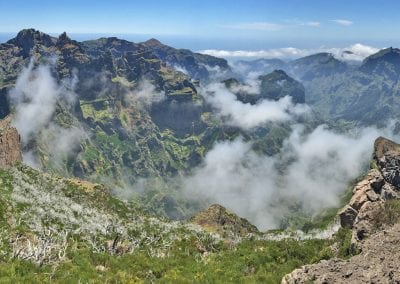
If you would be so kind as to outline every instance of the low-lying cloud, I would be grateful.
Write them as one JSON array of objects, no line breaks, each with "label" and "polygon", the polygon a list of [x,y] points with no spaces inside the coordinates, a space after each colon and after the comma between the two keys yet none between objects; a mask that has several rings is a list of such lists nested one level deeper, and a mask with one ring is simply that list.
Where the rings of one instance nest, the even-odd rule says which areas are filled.
[{"label": "low-lying cloud", "polygon": [[144,79],[139,82],[137,87],[129,91],[124,95],[124,99],[126,103],[131,104],[137,104],[141,106],[146,107],[150,106],[151,104],[163,101],[166,97],[164,92],[160,92],[156,90],[156,87],[149,81]]},{"label": "low-lying cloud", "polygon": [[234,51],[224,50],[218,50],[212,49],[199,51],[200,53],[205,54],[211,55],[216,57],[231,58],[269,58],[290,59],[294,59],[302,57],[321,52],[326,52],[331,53],[340,59],[347,60],[354,60],[361,61],[366,57],[379,51],[379,48],[361,44],[362,43],[357,43],[347,47],[341,48],[331,48],[323,47],[311,49],[303,49],[292,47],[288,47],[272,49],[260,50],[256,51],[248,50],[238,50]]},{"label": "low-lying cloud", "polygon": [[302,114],[308,111],[308,107],[306,105],[294,104],[289,96],[284,97],[277,101],[267,100],[260,100],[257,104],[253,105],[239,101],[236,96],[221,83],[213,83],[204,88],[203,94],[207,102],[211,104],[216,111],[217,115],[228,125],[239,127],[243,129],[250,129],[261,125],[267,122],[284,121],[290,120],[294,116]]},{"label": "low-lying cloud", "polygon": [[202,165],[194,170],[193,174],[183,181],[185,191],[190,198],[206,198],[212,202],[220,203],[242,216],[247,218],[261,229],[277,228],[291,205],[300,203],[301,211],[311,214],[320,212],[323,208],[339,206],[339,197],[351,181],[360,175],[367,166],[370,159],[374,140],[382,132],[371,128],[365,129],[354,135],[336,133],[321,125],[310,133],[305,133],[301,124],[293,127],[291,135],[285,141],[280,153],[272,157],[261,155],[252,150],[252,144],[239,138],[235,140],[217,143],[206,156]]},{"label": "low-lying cloud", "polygon": [[40,162],[33,149],[29,146],[31,141],[35,140],[46,146],[47,153],[54,164],[62,165],[61,160],[64,159],[79,146],[80,141],[85,137],[85,133],[80,126],[73,126],[66,128],[59,125],[54,122],[54,115],[58,104],[63,104],[67,107],[72,107],[76,100],[76,95],[73,91],[78,80],[76,76],[62,81],[58,83],[51,73],[51,65],[39,65],[36,68],[32,60],[28,67],[24,68],[18,77],[15,87],[10,91],[9,95],[10,105],[15,111],[13,123],[20,133],[22,142],[24,149],[24,162],[34,167],[40,167]]}]

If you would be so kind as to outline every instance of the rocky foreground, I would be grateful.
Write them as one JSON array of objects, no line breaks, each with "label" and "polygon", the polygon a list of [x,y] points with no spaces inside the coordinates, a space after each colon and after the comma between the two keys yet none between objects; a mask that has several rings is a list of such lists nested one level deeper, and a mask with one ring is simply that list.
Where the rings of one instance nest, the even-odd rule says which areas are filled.
[{"label": "rocky foreground", "polygon": [[353,196],[348,205],[343,208],[339,214],[342,227],[350,227],[352,231],[352,249],[361,253],[347,260],[337,259],[324,260],[316,264],[303,266],[282,279],[282,283],[307,283],[311,282],[318,283],[400,283],[400,271],[398,263],[400,256],[400,225],[397,221],[399,216],[395,206],[391,201],[399,198],[400,172],[400,145],[381,137],[375,141],[374,158],[372,164],[373,169],[370,170],[363,180],[356,184],[353,190]]}]

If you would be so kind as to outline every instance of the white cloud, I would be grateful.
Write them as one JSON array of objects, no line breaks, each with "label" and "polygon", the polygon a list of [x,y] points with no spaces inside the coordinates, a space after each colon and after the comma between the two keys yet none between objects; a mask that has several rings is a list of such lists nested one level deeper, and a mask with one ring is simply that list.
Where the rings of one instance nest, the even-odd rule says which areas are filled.
[{"label": "white cloud", "polygon": [[277,31],[282,29],[283,25],[267,22],[256,22],[252,23],[243,23],[228,25],[221,25],[220,27],[228,29],[248,30],[268,31]]},{"label": "white cloud", "polygon": [[187,194],[190,198],[206,197],[210,202],[223,204],[241,216],[246,218],[263,230],[277,228],[292,204],[301,204],[302,210],[311,214],[320,212],[323,208],[339,206],[339,197],[346,189],[349,183],[363,172],[368,164],[373,146],[373,140],[383,133],[373,128],[367,128],[354,135],[335,133],[324,126],[320,126],[310,133],[304,133],[304,128],[298,125],[293,127],[291,135],[285,141],[279,155],[271,156],[260,155],[253,151],[250,144],[239,138],[234,141],[219,142],[207,154],[203,164],[195,169],[192,175],[186,178],[183,183]]},{"label": "white cloud", "polygon": [[[203,91],[203,94],[207,102],[211,104],[216,110],[218,115],[223,119],[226,124],[244,129],[250,129],[261,125],[267,122],[280,121],[286,121],[293,118],[294,116],[302,114],[308,111],[308,107],[302,104],[294,105],[290,97],[287,96],[277,101],[263,100],[254,105],[253,105],[239,101],[233,93],[226,89],[224,85],[219,83],[209,84]],[[249,91],[254,91],[253,88],[249,85]]]},{"label": "white cloud", "polygon": [[[357,43],[357,44],[342,48],[331,48],[323,47],[311,49],[302,49],[293,47],[289,47],[273,49],[260,50],[256,51],[250,50],[238,50],[234,51],[224,50],[205,50],[197,51],[200,53],[206,54],[218,57],[229,58],[271,58],[292,59],[310,55],[321,52],[328,52],[334,54],[337,58],[347,60],[357,60],[359,61],[370,55],[379,51],[379,48],[378,48]],[[350,51],[350,53],[342,54],[346,51]]]},{"label": "white cloud", "polygon": [[331,20],[334,22],[340,25],[345,26],[349,26],[353,25],[353,21],[348,20],[344,19],[334,19],[336,20]]},{"label": "white cloud", "polygon": [[74,90],[76,84],[78,80],[75,75],[58,83],[51,73],[51,66],[47,65],[40,65],[36,68],[32,60],[28,67],[23,69],[18,78],[15,87],[9,92],[10,105],[14,108],[15,112],[13,124],[19,130],[24,148],[24,162],[35,167],[40,167],[38,157],[35,156],[34,150],[29,148],[30,142],[34,140],[43,146],[46,145],[47,154],[51,157],[51,163],[61,165],[63,159],[75,151],[79,145],[81,140],[86,137],[84,131],[78,126],[71,126],[71,128],[63,128],[54,122],[53,117],[56,111],[57,104],[62,102],[67,107],[73,107],[76,97]]},{"label": "white cloud", "polygon": [[156,88],[150,81],[142,79],[144,80],[139,81],[138,87],[133,90],[129,90],[124,96],[124,99],[126,103],[133,104],[137,103],[143,107],[147,107],[154,103],[160,102],[166,98],[164,92],[160,92],[156,91]]},{"label": "white cloud", "polygon": [[314,21],[308,21],[310,22],[306,22],[301,25],[305,25],[304,26],[319,27],[320,26],[320,22]]}]

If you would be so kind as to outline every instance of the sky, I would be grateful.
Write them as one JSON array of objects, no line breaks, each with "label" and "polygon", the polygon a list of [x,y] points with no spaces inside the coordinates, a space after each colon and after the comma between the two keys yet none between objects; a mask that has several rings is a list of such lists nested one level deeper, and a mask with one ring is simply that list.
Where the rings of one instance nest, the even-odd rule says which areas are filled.
[{"label": "sky", "polygon": [[398,14],[400,7],[400,1],[394,0],[290,0],[204,0],[200,1],[188,0],[149,0],[79,1],[75,0],[65,1],[44,0],[42,1],[0,0],[0,33],[3,33],[3,38],[24,28],[32,27],[47,33],[56,34],[66,31],[79,39],[96,36],[92,34],[108,35],[112,34],[123,35],[131,40],[140,41],[150,37],[156,37],[174,46],[195,49],[221,49],[236,50],[240,49],[253,50],[268,48],[295,47],[307,48],[323,46],[336,47],[359,43],[382,47],[400,44],[400,18]]}]

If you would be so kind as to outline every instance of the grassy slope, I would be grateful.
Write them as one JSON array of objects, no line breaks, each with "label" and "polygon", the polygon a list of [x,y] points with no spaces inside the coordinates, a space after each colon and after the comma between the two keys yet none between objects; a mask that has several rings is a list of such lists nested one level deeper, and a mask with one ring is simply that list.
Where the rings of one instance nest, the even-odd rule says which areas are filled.
[{"label": "grassy slope", "polygon": [[104,187],[77,180],[71,180],[41,173],[25,166],[20,166],[9,171],[0,171],[0,208],[1,214],[0,283],[32,282],[37,283],[67,283],[88,282],[98,283],[110,281],[118,283],[159,281],[164,282],[208,282],[212,283],[241,282],[255,282],[278,283],[283,275],[304,264],[318,261],[333,256],[330,247],[334,240],[316,240],[298,241],[291,239],[276,241],[262,240],[255,236],[235,242],[207,233],[196,227],[182,223],[164,221],[144,214],[133,205],[124,203],[112,197]]}]

